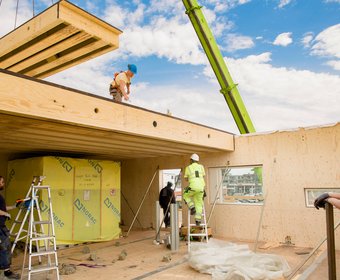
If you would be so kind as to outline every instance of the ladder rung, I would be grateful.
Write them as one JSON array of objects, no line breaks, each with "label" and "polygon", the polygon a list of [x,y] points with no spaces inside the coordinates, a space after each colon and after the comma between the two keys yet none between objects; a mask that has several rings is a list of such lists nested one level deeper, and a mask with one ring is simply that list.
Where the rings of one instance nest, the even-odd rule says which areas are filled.
[{"label": "ladder rung", "polygon": [[38,237],[32,237],[31,240],[34,241],[48,240],[55,239],[55,237],[53,236],[42,236]]},{"label": "ladder rung", "polygon": [[45,221],[34,221],[33,224],[38,225],[51,224],[52,222],[47,220]]},{"label": "ladder rung", "polygon": [[21,220],[14,220],[13,223],[21,224],[23,221]]},{"label": "ladder rung", "polygon": [[33,257],[46,255],[57,254],[56,251],[52,250],[48,251],[43,251],[31,253],[30,256]]},{"label": "ladder rung", "polygon": [[[12,237],[16,237],[17,236],[19,232],[15,233],[11,233],[10,236]],[[23,232],[27,233],[28,231],[24,229],[22,229],[21,232]]]},{"label": "ladder rung", "polygon": [[47,186],[33,186],[33,188],[38,189],[48,189],[51,187]]},{"label": "ladder rung", "polygon": [[190,234],[190,236],[207,236],[207,234],[205,233],[194,233]]},{"label": "ladder rung", "polygon": [[30,273],[34,273],[46,271],[57,269],[58,269],[58,266],[52,266],[48,267],[45,267],[33,269],[30,270]]}]

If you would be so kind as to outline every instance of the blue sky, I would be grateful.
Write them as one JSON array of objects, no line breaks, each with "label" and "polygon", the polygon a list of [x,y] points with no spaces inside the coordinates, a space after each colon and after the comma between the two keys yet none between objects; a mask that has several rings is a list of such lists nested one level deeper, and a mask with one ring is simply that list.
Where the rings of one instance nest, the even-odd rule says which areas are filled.
[{"label": "blue sky", "polygon": [[[219,45],[233,79],[238,84],[238,88],[256,129],[259,132],[329,124],[340,121],[340,0],[198,0],[200,4]],[[110,98],[107,89],[114,71],[125,70],[128,63],[135,63],[138,67],[138,73],[133,80],[131,99],[131,104],[163,113],[170,111],[173,116],[229,131],[234,133],[238,132],[227,105],[219,91],[220,89],[186,13],[181,0],[118,1],[112,0],[70,0],[75,4],[122,30],[119,50],[107,54],[47,78],[47,80]],[[0,11],[0,36],[13,29],[16,1],[2,0]],[[20,0],[19,4],[18,25],[32,17],[32,1]],[[36,13],[52,4],[51,0],[35,0]]]}]

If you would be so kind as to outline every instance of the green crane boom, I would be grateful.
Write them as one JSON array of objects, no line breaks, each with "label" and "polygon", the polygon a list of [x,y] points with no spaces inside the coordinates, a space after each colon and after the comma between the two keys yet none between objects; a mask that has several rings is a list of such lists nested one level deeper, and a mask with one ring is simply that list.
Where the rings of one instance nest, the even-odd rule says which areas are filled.
[{"label": "green crane boom", "polygon": [[201,10],[202,7],[198,5],[197,0],[182,0],[185,7],[186,11],[201,43],[219,83],[221,87],[220,92],[223,94],[235,121],[241,134],[255,132],[255,129],[237,88],[232,79],[225,62],[207,22]]}]

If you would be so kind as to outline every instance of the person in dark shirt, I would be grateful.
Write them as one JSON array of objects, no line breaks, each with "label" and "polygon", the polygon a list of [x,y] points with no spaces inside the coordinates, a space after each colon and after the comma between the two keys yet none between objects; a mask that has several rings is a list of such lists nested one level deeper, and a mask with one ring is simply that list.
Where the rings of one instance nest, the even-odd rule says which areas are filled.
[{"label": "person in dark shirt", "polygon": [[159,201],[160,205],[163,210],[165,227],[169,227],[170,225],[170,208],[169,203],[176,203],[175,195],[174,194],[174,190],[171,188],[173,184],[171,182],[167,182],[167,184],[160,192],[159,197]]},{"label": "person in dark shirt", "polygon": [[[4,279],[20,279],[20,276],[10,270],[11,260],[11,244],[9,236],[9,231],[5,224],[6,220],[11,218],[11,215],[6,211],[16,208],[16,206],[7,206],[4,198],[0,193],[0,269],[4,271]],[[5,189],[5,182],[4,178],[0,175],[0,191]]]}]

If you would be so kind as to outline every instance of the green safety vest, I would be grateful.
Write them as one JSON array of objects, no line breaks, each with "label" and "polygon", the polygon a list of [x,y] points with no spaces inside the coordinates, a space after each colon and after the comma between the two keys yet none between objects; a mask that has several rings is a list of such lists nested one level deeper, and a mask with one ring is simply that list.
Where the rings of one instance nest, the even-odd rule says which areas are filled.
[{"label": "green safety vest", "polygon": [[205,177],[205,171],[203,165],[202,165],[195,162],[186,167],[184,177],[187,178],[188,178],[189,183],[189,187],[194,190],[203,190],[205,186],[204,175]]}]

